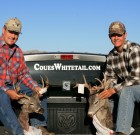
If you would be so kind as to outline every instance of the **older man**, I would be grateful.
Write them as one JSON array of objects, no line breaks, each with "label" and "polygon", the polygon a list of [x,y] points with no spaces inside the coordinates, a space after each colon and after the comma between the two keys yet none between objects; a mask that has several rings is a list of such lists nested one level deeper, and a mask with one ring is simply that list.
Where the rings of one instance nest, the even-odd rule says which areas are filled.
[{"label": "older man", "polygon": [[[21,82],[21,92],[31,96],[32,90],[36,90],[39,92],[41,89],[38,85],[32,78],[26,65],[22,51],[16,44],[17,41],[21,32],[22,26],[21,22],[19,19],[15,18],[10,18],[12,19],[7,20],[2,29],[2,35],[0,39],[0,120],[10,133],[10,135],[23,135],[24,133],[22,128],[18,121],[17,117],[11,106],[11,100],[17,100],[21,98],[23,96],[16,93],[17,92],[13,90],[13,83]],[[47,118],[47,114],[46,97],[42,95],[41,99],[42,105],[42,109],[43,107],[44,111],[43,115],[37,115],[37,114],[30,119],[31,125],[41,129],[42,131],[42,135],[51,135],[54,133],[50,133],[45,129]]]}]

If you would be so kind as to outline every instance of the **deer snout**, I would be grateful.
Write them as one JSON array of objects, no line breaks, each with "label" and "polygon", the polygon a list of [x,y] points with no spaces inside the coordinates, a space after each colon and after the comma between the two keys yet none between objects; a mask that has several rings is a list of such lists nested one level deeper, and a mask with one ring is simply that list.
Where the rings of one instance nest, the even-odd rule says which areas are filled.
[{"label": "deer snout", "polygon": [[92,112],[88,112],[88,116],[92,118],[93,117],[93,113]]}]

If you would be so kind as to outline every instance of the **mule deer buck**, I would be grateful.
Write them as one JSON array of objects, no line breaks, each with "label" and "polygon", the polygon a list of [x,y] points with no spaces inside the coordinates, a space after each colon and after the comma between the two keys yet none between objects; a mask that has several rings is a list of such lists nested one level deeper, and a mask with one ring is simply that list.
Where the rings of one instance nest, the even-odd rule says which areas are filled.
[{"label": "mule deer buck", "polygon": [[[98,94],[104,90],[108,89],[110,86],[110,84],[111,82],[107,80],[106,76],[104,74],[104,77],[102,81],[96,78],[95,78],[98,82],[99,80],[100,85],[99,86],[95,86],[91,87],[87,82],[85,77],[83,74],[84,81],[84,85],[83,83],[84,87],[85,87],[89,90],[90,94],[88,100],[89,104],[88,115],[90,118],[91,116],[93,120],[93,124],[96,129],[96,135],[111,135],[115,132],[111,129],[113,129],[113,120],[111,111],[110,106],[109,99],[100,99],[98,98]],[[77,83],[75,87],[78,87],[79,83],[78,85]]]},{"label": "mule deer buck", "polygon": [[[22,127],[25,131],[28,131],[29,129],[29,115],[30,113],[34,113],[34,112],[36,113],[43,114],[44,111],[42,107],[41,106],[41,102],[39,98],[39,96],[37,92],[37,91],[34,90],[31,97],[30,97],[25,94],[24,94],[22,98],[17,101],[19,102],[17,103],[22,104],[21,110],[19,115],[18,119]],[[41,76],[42,88],[40,94],[44,94],[42,93],[46,92],[48,85],[48,78],[46,77],[47,79],[45,83],[46,83],[46,87],[44,87],[44,81],[42,77]],[[16,93],[20,93],[20,82],[19,82],[15,84],[13,84],[14,89],[18,92]]]}]

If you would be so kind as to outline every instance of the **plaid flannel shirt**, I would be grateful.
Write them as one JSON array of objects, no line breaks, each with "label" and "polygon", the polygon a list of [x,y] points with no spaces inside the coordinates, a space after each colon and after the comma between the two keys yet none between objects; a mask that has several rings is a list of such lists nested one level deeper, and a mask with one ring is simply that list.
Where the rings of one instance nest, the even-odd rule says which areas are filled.
[{"label": "plaid flannel shirt", "polygon": [[21,49],[15,44],[12,48],[10,48],[6,45],[5,44],[3,40],[0,40],[0,89],[7,91],[9,89],[6,85],[5,83],[9,83],[12,84],[18,82],[16,81],[20,81],[24,84],[31,89],[36,89],[34,88],[38,86],[36,82],[37,81],[34,81],[30,75],[29,70],[26,65],[24,58],[24,56]]},{"label": "plaid flannel shirt", "polygon": [[131,41],[126,41],[125,45],[124,43],[123,51],[120,53],[118,53],[114,47],[109,53],[107,57],[107,62],[106,69],[105,73],[108,79],[111,79],[112,85],[111,87],[115,88],[118,91],[122,89],[127,86],[137,85],[140,84],[140,46],[138,44],[130,42]]}]

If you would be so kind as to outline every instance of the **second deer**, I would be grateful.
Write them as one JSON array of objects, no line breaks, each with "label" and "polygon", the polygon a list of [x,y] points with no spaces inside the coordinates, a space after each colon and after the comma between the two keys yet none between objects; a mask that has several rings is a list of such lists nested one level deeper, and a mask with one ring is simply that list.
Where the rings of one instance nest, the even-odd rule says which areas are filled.
[{"label": "second deer", "polygon": [[[113,135],[114,131],[113,130],[113,120],[111,111],[110,106],[109,100],[108,98],[104,99],[100,99],[98,98],[98,94],[102,91],[108,89],[110,86],[111,81],[110,83],[108,80],[107,81],[105,74],[103,79],[102,81],[98,79],[94,78],[100,82],[100,84],[99,86],[95,86],[91,87],[87,82],[85,76],[83,75],[84,80],[84,84],[82,85],[88,89],[90,94],[89,95],[88,101],[89,103],[88,115],[90,118],[91,116],[93,120],[93,124],[96,129],[96,135]],[[77,84],[76,86],[77,88],[79,84]]]}]

